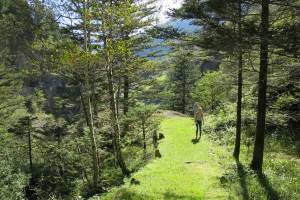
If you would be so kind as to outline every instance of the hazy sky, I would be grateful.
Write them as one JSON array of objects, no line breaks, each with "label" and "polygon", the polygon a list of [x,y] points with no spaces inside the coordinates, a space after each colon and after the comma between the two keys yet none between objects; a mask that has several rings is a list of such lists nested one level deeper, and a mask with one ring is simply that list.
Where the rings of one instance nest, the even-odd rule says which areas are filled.
[{"label": "hazy sky", "polygon": [[157,14],[158,20],[159,18],[159,23],[163,23],[162,24],[168,21],[169,19],[166,13],[169,9],[175,8],[179,8],[183,1],[184,0],[160,0],[157,2],[157,6],[160,8],[160,12]]},{"label": "hazy sky", "polygon": [[[170,20],[170,18],[168,17],[166,12],[170,9],[177,8],[179,8],[181,5],[183,1],[184,0],[157,0],[156,5],[157,3],[157,7],[159,10],[155,15],[158,21],[156,21],[160,24],[163,24]],[[60,0],[49,0],[49,2],[53,2],[58,4],[62,1]],[[67,19],[63,19],[65,20],[65,22],[70,20]],[[148,0],[143,0],[146,1]],[[75,19],[74,21],[76,21]]]}]

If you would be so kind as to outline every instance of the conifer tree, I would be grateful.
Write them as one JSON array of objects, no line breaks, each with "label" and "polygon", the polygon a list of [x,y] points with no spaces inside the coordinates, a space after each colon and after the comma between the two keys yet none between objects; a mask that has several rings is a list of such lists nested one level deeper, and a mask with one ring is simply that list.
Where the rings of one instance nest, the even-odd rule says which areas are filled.
[{"label": "conifer tree", "polygon": [[174,109],[183,113],[187,113],[192,110],[187,106],[190,104],[191,94],[191,90],[193,87],[196,81],[199,76],[197,76],[197,66],[195,62],[193,62],[194,56],[192,52],[186,51],[188,52],[183,52],[186,50],[178,50],[180,51],[171,56],[173,57],[171,61],[175,63],[174,64],[173,68],[170,73],[170,78],[172,85],[172,91],[174,95],[174,98],[172,99],[173,109]]},{"label": "conifer tree", "polygon": [[243,30],[243,18],[246,16],[250,6],[246,1],[239,0],[217,1],[219,0],[200,1],[188,0],[183,2],[183,6],[179,9],[174,11],[172,15],[176,17],[181,17],[185,19],[192,19],[196,25],[202,26],[204,30],[200,30],[202,37],[194,39],[194,44],[206,49],[218,50],[221,51],[226,52],[226,55],[235,57],[237,61],[237,84],[236,117],[236,135],[235,146],[233,155],[238,161],[240,150],[241,131],[242,119],[242,99],[243,77],[243,53],[246,46],[245,43],[245,37],[248,37]]}]

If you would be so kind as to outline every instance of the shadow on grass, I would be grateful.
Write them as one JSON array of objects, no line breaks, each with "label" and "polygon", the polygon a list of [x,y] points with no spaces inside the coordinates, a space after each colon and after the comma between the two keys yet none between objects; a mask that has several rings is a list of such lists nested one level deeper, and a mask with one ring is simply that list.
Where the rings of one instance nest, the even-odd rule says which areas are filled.
[{"label": "shadow on grass", "polygon": [[196,139],[192,139],[191,141],[194,145],[195,144],[199,143],[200,139],[200,138]]},{"label": "shadow on grass", "polygon": [[[113,199],[118,200],[157,200],[155,196],[152,196],[148,194],[139,194],[134,192],[127,189],[119,189],[113,197]],[[196,196],[190,195],[181,195],[174,193],[170,191],[168,191],[164,193],[159,193],[163,195],[163,199],[168,200],[175,200],[179,199],[184,200],[200,200],[204,198]]]},{"label": "shadow on grass", "polygon": [[278,192],[273,188],[268,179],[264,174],[260,174],[256,177],[258,177],[258,180],[262,187],[264,187],[264,188],[268,194],[268,199],[271,200],[276,200],[280,199]]},{"label": "shadow on grass", "polygon": [[[248,189],[246,181],[247,176],[247,172],[245,171],[245,167],[237,160],[236,159],[237,171],[239,177],[240,185],[242,189],[242,195],[244,200],[249,200],[250,198]],[[276,200],[280,199],[279,196],[278,192],[273,188],[268,179],[264,174],[257,174],[257,179],[261,186],[264,188],[268,195],[268,200]]]},{"label": "shadow on grass", "polygon": [[167,200],[178,200],[176,199],[180,200],[178,199],[194,200],[200,200],[204,198],[202,198],[197,196],[187,195],[179,195],[175,193],[168,191],[165,193],[164,194],[164,199]]},{"label": "shadow on grass", "polygon": [[120,200],[146,200],[144,199],[151,200],[155,200],[155,198],[149,195],[141,194],[136,193],[132,191],[130,191],[127,189],[121,189],[117,191],[113,198],[113,199]]},{"label": "shadow on grass", "polygon": [[243,165],[237,160],[236,159],[237,171],[239,177],[240,185],[242,189],[242,195],[244,200],[248,200],[250,199],[246,181],[246,173]]}]

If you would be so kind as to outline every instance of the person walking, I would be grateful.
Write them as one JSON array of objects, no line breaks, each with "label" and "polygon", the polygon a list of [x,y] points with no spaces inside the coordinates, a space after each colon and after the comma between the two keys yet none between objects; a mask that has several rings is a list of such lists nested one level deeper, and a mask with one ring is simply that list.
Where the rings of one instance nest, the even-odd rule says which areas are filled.
[{"label": "person walking", "polygon": [[198,131],[199,133],[199,139],[201,138],[202,128],[202,124],[204,121],[204,117],[203,110],[199,103],[196,102],[194,108],[194,118],[196,126],[196,141],[198,138]]}]

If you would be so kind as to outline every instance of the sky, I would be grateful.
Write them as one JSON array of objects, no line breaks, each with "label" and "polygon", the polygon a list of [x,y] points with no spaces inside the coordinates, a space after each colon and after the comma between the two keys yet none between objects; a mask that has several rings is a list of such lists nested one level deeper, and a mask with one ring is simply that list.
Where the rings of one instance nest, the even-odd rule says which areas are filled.
[{"label": "sky", "polygon": [[158,0],[157,5],[158,8],[160,8],[159,12],[157,13],[157,17],[159,21],[160,24],[163,24],[169,21],[170,19],[167,15],[166,13],[169,9],[178,8],[180,7],[183,1],[184,0]]},{"label": "sky", "polygon": [[[161,25],[168,23],[171,19],[172,18],[168,17],[167,12],[168,11],[171,9],[178,8],[180,7],[183,1],[184,0],[157,0],[156,5],[158,9],[158,11],[155,15],[156,19],[157,17],[157,22],[160,26]],[[51,3],[51,1],[55,3],[59,3],[63,0],[49,0]],[[68,21],[69,20],[65,19],[63,20]],[[148,0],[144,0],[142,1],[146,1]],[[69,22],[65,22],[67,23]]]}]

